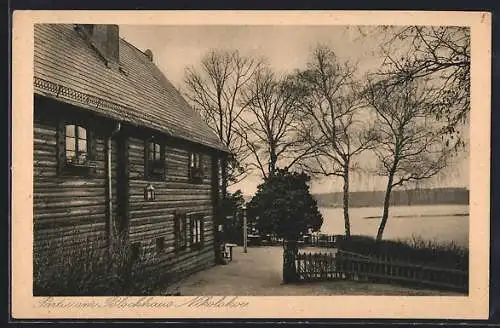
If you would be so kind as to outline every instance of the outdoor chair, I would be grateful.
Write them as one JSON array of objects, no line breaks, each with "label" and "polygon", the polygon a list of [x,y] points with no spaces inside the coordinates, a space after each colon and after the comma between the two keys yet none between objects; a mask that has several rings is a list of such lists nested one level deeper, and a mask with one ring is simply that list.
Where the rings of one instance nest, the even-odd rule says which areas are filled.
[{"label": "outdoor chair", "polygon": [[233,247],[235,247],[238,245],[230,243],[226,243],[225,245],[224,243],[224,251],[223,256],[224,254],[224,259],[227,259],[229,262],[232,261]]}]

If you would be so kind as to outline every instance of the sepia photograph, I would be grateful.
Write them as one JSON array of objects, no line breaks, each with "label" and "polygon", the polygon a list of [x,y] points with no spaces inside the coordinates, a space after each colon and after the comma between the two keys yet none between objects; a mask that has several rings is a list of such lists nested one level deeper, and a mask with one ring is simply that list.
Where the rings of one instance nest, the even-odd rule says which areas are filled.
[{"label": "sepia photograph", "polygon": [[[259,24],[174,24],[122,22],[79,20],[33,23],[32,58],[32,142],[29,148],[32,154],[32,254],[31,296],[41,299],[38,307],[57,308],[58,299],[105,296],[126,304],[130,297],[139,297],[147,307],[151,297],[183,298],[182,306],[244,307],[245,297],[260,296],[421,296],[467,298],[471,295],[471,241],[472,237],[471,190],[474,142],[471,109],[471,27],[466,25],[414,24],[276,24],[264,21]],[[481,149],[489,153],[489,140]],[[489,107],[481,115],[489,117]]]}]

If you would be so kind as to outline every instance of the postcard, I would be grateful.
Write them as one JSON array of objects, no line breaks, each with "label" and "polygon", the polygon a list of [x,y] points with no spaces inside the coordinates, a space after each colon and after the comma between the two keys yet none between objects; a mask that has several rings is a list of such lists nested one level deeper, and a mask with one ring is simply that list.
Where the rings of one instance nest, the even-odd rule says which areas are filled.
[{"label": "postcard", "polygon": [[483,319],[488,317],[489,278],[491,55],[491,14],[478,12],[285,11],[18,11],[13,14],[12,65],[12,178],[11,257],[12,317],[17,319],[98,318],[346,318]]}]

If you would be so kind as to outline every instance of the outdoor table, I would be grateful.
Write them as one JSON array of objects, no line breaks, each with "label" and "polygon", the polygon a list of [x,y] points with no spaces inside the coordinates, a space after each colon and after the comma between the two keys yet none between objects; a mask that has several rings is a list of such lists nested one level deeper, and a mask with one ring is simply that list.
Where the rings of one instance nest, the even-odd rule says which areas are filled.
[{"label": "outdoor table", "polygon": [[261,240],[261,236],[259,235],[249,234],[247,237],[250,245],[254,245],[259,244],[259,243]]}]

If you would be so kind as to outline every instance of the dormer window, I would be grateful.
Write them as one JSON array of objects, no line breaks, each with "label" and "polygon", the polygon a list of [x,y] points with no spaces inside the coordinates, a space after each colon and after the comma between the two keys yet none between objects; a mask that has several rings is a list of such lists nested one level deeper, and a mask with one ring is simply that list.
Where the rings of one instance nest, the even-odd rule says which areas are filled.
[{"label": "dormer window", "polygon": [[145,175],[147,179],[152,180],[164,180],[165,174],[165,161],[164,146],[159,140],[151,139],[146,142],[145,149]]}]

